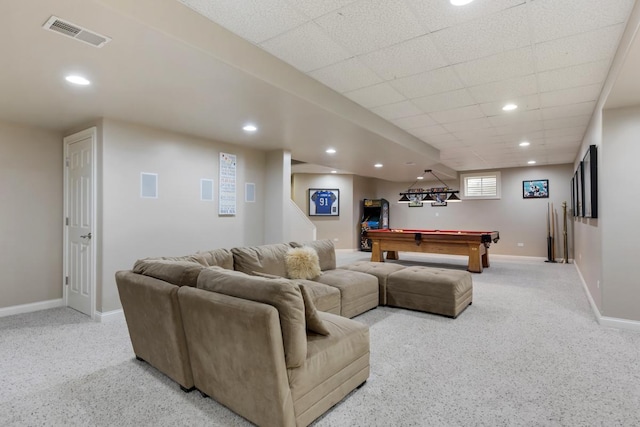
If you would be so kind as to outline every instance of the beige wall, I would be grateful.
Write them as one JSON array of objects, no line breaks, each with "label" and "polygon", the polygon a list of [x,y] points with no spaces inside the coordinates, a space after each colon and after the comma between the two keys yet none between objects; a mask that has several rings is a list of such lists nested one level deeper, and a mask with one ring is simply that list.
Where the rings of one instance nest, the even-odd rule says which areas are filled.
[{"label": "beige wall", "polygon": [[[411,183],[395,183],[379,180],[377,195],[390,201],[390,223],[392,228],[401,228],[471,230],[496,230],[500,232],[500,242],[491,246],[491,253],[521,256],[547,257],[547,203],[553,203],[556,219],[556,259],[562,259],[562,202],[566,201],[570,206],[570,182],[572,175],[572,164],[562,165],[501,169],[501,200],[466,200],[460,203],[451,203],[446,207],[432,207],[426,202],[423,207],[410,207],[406,204],[398,204],[399,192],[406,190]],[[546,199],[522,199],[522,181],[532,179],[549,179],[549,189],[550,197]],[[454,181],[444,180],[450,187],[458,189],[460,185],[459,180]],[[422,182],[421,187],[439,186],[438,182]]]},{"label": "beige wall", "polygon": [[[585,218],[577,217],[573,220],[575,252],[575,262],[585,282],[587,289],[598,309],[602,314],[603,308],[603,296],[601,283],[603,275],[602,270],[602,242],[603,236],[600,218]],[[573,167],[574,172],[590,145],[596,145],[598,152],[599,190],[602,189],[603,168],[602,161],[602,111],[598,109],[593,116],[584,138],[583,143]],[[602,201],[602,197],[598,197],[598,215],[601,219],[607,210]]]},{"label": "beige wall", "polygon": [[638,277],[636,265],[640,232],[637,226],[640,209],[640,186],[633,184],[630,175],[636,171],[640,150],[640,107],[608,110],[603,111],[603,127],[601,157],[600,189],[606,189],[600,192],[602,212],[602,280],[600,286],[602,290],[602,308],[601,312],[603,316],[640,321],[640,281]]},{"label": "beige wall", "polygon": [[[240,245],[262,244],[264,234],[265,154],[258,151],[111,120],[105,120],[103,130],[102,165],[102,232],[100,238],[102,254],[101,301],[98,311],[110,311],[120,307],[114,276],[117,270],[130,268],[137,259],[146,257],[180,255],[222,247],[229,248]],[[237,155],[237,216],[218,216],[219,152]],[[158,173],[158,199],[144,199],[140,197],[140,172]],[[200,201],[200,178],[214,179],[214,201]],[[245,182],[256,183],[256,203],[244,203]]]},{"label": "beige wall", "polygon": [[306,174],[301,173],[292,175],[292,198],[302,211],[308,215],[308,188],[340,189],[339,216],[313,216],[308,218],[317,226],[316,239],[332,239],[337,249],[354,249],[355,222],[359,220],[354,218],[353,175],[325,174]]},{"label": "beige wall", "polygon": [[20,126],[0,121],[0,308],[62,298],[63,192],[63,160],[62,135],[56,132],[50,132]]}]

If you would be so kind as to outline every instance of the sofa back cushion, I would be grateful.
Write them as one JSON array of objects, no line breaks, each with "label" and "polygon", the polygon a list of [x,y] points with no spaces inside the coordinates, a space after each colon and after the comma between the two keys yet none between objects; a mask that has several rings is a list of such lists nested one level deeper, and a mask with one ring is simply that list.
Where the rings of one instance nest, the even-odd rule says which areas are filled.
[{"label": "sofa back cushion", "polygon": [[175,261],[164,259],[143,259],[137,261],[134,265],[133,272],[139,274],[156,278],[178,286],[186,286],[195,287],[197,283],[197,279],[200,273],[205,267],[199,263],[186,261]]},{"label": "sofa back cushion", "polygon": [[336,262],[335,247],[333,241],[329,239],[322,240],[319,240],[303,242],[291,242],[290,247],[298,247],[307,246],[315,249],[319,257],[320,269],[323,271],[328,270],[332,270],[336,268]]},{"label": "sofa back cushion", "polygon": [[274,244],[250,247],[239,247],[231,249],[233,256],[235,270],[251,275],[254,271],[264,273],[270,274],[286,278],[285,256],[290,246],[281,242],[281,244]]},{"label": "sofa back cushion", "polygon": [[300,289],[294,282],[287,279],[269,279],[262,277],[248,275],[241,272],[223,269],[219,267],[211,267],[203,270],[198,279],[197,284],[198,288],[240,298],[259,302],[271,305],[278,310],[283,341],[285,358],[287,368],[293,368],[301,366],[305,362],[307,350],[304,302]]},{"label": "sofa back cushion", "polygon": [[233,256],[232,252],[228,249],[219,248],[221,249],[215,249],[210,251],[200,252],[197,255],[203,258],[206,263],[206,266],[218,266],[226,269],[233,270],[234,266]]}]

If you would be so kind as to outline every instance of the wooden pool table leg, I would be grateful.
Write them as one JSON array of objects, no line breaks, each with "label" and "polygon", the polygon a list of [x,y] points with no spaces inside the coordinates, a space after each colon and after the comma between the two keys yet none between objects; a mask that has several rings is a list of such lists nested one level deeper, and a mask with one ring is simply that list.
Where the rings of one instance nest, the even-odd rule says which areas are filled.
[{"label": "wooden pool table leg", "polygon": [[483,270],[482,253],[479,247],[483,245],[469,244],[468,247],[469,258],[468,263],[468,271],[476,273],[482,273]]},{"label": "wooden pool table leg", "polygon": [[381,241],[373,240],[372,241],[371,262],[384,262],[383,253],[381,249],[380,242]]},{"label": "wooden pool table leg", "polygon": [[489,254],[488,249],[483,246],[482,247],[483,251],[482,256],[482,265],[485,269],[486,268],[490,267],[489,258]]},{"label": "wooden pool table leg", "polygon": [[391,260],[397,260],[399,259],[398,255],[398,251],[387,251],[387,254],[386,259]]}]

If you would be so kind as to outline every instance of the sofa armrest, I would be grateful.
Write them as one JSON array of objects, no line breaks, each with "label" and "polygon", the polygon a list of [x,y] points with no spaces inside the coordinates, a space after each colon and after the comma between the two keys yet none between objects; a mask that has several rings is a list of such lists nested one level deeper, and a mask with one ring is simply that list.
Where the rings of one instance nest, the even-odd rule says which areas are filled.
[{"label": "sofa armrest", "polygon": [[199,390],[256,424],[268,426],[296,426],[295,417],[285,362],[284,350],[278,312],[273,306],[204,290],[184,287],[178,290],[178,298],[183,319],[195,385]]},{"label": "sofa armrest", "polygon": [[187,390],[193,387],[193,379],[177,296],[178,287],[161,280],[127,271],[118,271],[115,276],[119,295],[125,316],[130,337],[135,355],[148,363],[178,383]]}]

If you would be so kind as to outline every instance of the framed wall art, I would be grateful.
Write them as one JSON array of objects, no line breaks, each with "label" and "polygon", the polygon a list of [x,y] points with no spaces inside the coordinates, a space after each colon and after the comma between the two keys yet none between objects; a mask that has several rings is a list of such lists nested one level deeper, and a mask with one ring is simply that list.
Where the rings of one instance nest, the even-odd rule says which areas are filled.
[{"label": "framed wall art", "polygon": [[529,180],[523,181],[523,199],[542,198],[549,198],[549,179],[541,179],[539,180]]},{"label": "framed wall art", "polygon": [[579,162],[577,169],[575,173],[576,181],[576,217],[583,217],[584,215],[583,206],[584,194],[583,192],[584,188],[582,183],[583,179],[583,162]]},{"label": "framed wall art", "polygon": [[583,158],[582,164],[583,166],[583,178],[582,182],[583,188],[583,216],[589,218],[598,218],[597,199],[597,149],[595,145],[590,145]]},{"label": "framed wall art", "polygon": [[325,189],[309,188],[309,216],[339,216],[339,189]]}]

